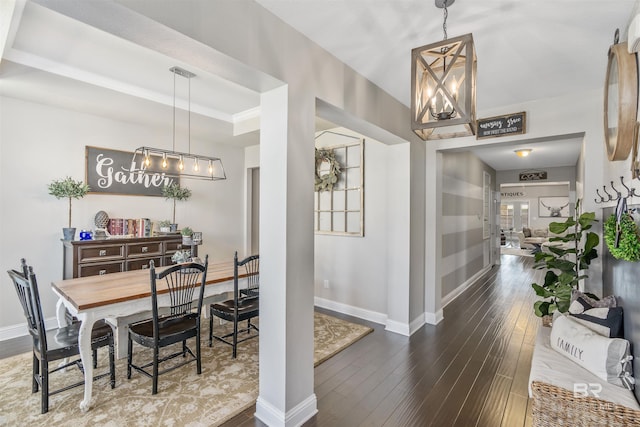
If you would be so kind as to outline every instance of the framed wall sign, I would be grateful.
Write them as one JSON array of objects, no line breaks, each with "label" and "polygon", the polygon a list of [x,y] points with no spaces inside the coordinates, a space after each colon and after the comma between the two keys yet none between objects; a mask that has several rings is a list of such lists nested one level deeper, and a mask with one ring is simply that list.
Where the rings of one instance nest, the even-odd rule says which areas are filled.
[{"label": "framed wall sign", "polygon": [[537,170],[530,170],[528,171],[524,171],[520,173],[519,174],[519,181],[532,181],[547,180],[547,171]]},{"label": "framed wall sign", "polygon": [[539,204],[538,217],[569,217],[569,197],[539,197]]},{"label": "framed wall sign", "polygon": [[89,146],[85,146],[85,180],[90,188],[90,193],[101,193],[125,195],[162,196],[162,187],[174,183],[179,183],[179,179],[172,177],[168,177],[161,171],[145,171],[140,164],[133,162],[133,152],[123,151]]},{"label": "framed wall sign", "polygon": [[526,111],[513,114],[480,119],[477,120],[477,128],[476,139],[496,137],[526,133]]}]

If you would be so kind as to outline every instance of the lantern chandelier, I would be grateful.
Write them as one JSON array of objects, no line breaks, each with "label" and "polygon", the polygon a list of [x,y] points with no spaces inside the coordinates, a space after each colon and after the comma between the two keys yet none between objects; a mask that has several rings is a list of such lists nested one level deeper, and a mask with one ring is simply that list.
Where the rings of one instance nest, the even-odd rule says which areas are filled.
[{"label": "lantern chandelier", "polygon": [[[139,164],[145,174],[156,174],[168,177],[210,180],[224,180],[226,176],[222,162],[220,158],[191,154],[191,80],[196,74],[176,66],[169,69],[174,74],[173,90],[173,139],[172,150],[168,150],[143,146],[135,150],[132,161],[134,165]],[[187,78],[189,83],[188,114],[188,152],[175,152],[176,132],[176,75]]]},{"label": "lantern chandelier", "polygon": [[412,95],[411,107],[412,121],[412,129],[422,140],[441,139],[475,135],[475,119],[476,69],[477,63],[472,33],[450,39],[447,38],[447,26],[448,8],[456,0],[435,0],[436,7],[443,9],[444,17],[443,26],[444,40],[439,42],[412,49],[411,91]]}]

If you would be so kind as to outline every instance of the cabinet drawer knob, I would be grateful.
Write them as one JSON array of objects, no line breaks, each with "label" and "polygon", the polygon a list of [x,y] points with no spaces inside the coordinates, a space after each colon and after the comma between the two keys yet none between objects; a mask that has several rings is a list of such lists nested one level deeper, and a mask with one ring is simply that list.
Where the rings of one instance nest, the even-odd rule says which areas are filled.
[{"label": "cabinet drawer knob", "polygon": [[99,275],[104,275],[108,272],[104,269],[99,271]]},{"label": "cabinet drawer knob", "polygon": [[182,249],[182,244],[178,244],[177,247],[177,249]]},{"label": "cabinet drawer knob", "polygon": [[142,265],[141,269],[148,269],[149,266],[147,264],[143,264],[145,265]]},{"label": "cabinet drawer knob", "polygon": [[103,249],[99,251],[99,256],[105,256],[107,255],[107,251]]},{"label": "cabinet drawer knob", "polygon": [[148,247],[145,246],[141,248],[141,252],[143,253],[147,253],[148,251]]}]

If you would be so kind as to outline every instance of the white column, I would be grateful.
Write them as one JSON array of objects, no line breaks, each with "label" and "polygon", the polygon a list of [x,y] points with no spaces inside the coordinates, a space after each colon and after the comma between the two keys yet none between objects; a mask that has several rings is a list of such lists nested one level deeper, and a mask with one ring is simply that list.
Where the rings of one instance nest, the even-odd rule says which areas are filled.
[{"label": "white column", "polygon": [[425,258],[425,321],[430,324],[437,324],[443,319],[441,289],[441,277],[440,264],[442,260],[442,230],[441,226],[442,218],[442,153],[437,151],[434,144],[430,144],[427,140],[426,149],[426,215]]},{"label": "white column", "polygon": [[316,398],[313,389],[314,374],[313,369],[313,290],[314,255],[313,212],[315,102],[312,97],[301,95],[296,99],[288,85],[261,94],[261,107],[260,171],[261,175],[260,218],[261,293],[260,298],[260,368],[259,391],[255,416],[269,426],[299,426],[317,412]]}]

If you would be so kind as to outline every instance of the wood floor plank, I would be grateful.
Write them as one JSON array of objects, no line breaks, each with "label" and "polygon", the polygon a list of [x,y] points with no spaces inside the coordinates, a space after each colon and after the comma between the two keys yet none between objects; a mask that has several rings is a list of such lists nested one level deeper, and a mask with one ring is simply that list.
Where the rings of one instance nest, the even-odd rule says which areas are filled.
[{"label": "wood floor plank", "polygon": [[501,424],[502,427],[523,427],[525,422],[523,415],[526,413],[528,398],[510,392]]}]

